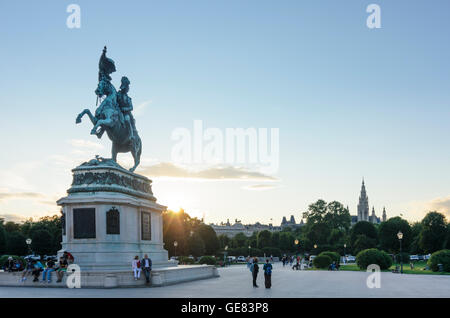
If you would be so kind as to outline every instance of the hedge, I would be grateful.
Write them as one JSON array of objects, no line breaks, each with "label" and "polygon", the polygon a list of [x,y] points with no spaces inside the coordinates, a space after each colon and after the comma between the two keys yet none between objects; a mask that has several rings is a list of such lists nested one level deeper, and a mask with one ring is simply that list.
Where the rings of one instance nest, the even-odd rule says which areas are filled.
[{"label": "hedge", "polygon": [[328,268],[331,263],[332,263],[332,259],[330,256],[326,255],[319,255],[313,259],[313,263],[314,267],[319,268]]},{"label": "hedge", "polygon": [[388,269],[392,264],[392,258],[385,252],[379,250],[375,248],[369,248],[371,249],[366,249],[359,252],[356,257],[356,262],[358,266],[362,269],[367,269],[367,265],[368,266],[372,264],[376,264],[380,266],[380,269]]},{"label": "hedge", "polygon": [[195,260],[185,256],[181,256],[178,258],[179,264],[184,265],[188,265],[195,264]]},{"label": "hedge", "polygon": [[340,255],[336,252],[329,251],[325,251],[321,253],[320,252],[319,256],[324,255],[328,256],[330,257],[332,261],[336,262],[336,264],[339,264],[340,262]]},{"label": "hedge", "polygon": [[431,269],[431,270],[435,272],[440,270],[438,264],[442,264],[443,266],[443,270],[446,272],[450,272],[450,250],[446,249],[442,250],[440,250],[433,253],[428,261],[428,265]]},{"label": "hedge", "polygon": [[200,258],[199,263],[199,264],[216,265],[216,261],[215,257],[211,256],[204,256]]}]

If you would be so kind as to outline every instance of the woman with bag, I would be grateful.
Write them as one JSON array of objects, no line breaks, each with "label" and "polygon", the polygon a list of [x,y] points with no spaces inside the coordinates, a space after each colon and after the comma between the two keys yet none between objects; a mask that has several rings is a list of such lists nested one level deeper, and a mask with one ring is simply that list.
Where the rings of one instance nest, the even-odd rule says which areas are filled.
[{"label": "woman with bag", "polygon": [[137,280],[140,278],[141,266],[140,261],[138,256],[135,256],[134,260],[132,262],[132,268],[134,275],[134,279]]}]

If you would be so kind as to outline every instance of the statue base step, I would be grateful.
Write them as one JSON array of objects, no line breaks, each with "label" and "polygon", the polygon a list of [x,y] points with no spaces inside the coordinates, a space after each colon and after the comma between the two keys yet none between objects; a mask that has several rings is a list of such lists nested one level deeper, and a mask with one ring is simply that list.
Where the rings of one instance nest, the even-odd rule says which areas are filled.
[{"label": "statue base step", "polygon": [[[133,287],[158,287],[198,280],[219,277],[217,268],[211,265],[182,265],[175,267],[167,267],[157,268],[151,271],[151,284],[146,284],[145,276],[142,271],[139,279],[135,281],[132,270],[124,271],[103,271],[99,270],[93,271],[81,271],[79,288],[110,288]],[[51,283],[42,283],[42,272],[39,277],[39,282],[33,282],[33,277],[29,274],[26,281],[21,282],[22,272],[16,272],[10,273],[4,272],[0,272],[0,286],[23,287],[33,287],[68,288],[67,279],[71,280],[71,286],[76,286],[76,281],[69,274],[65,273],[62,282],[57,282],[55,271],[51,273]]]}]

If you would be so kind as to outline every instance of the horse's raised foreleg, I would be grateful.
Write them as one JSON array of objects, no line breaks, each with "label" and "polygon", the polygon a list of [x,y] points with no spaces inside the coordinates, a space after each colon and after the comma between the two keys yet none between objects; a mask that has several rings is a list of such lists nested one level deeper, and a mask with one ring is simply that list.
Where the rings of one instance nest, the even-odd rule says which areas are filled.
[{"label": "horse's raised foreleg", "polygon": [[90,110],[89,109],[85,109],[77,116],[76,121],[77,124],[82,122],[81,121],[82,117],[87,114],[89,117],[93,125],[96,125],[97,121],[97,119],[92,114]]},{"label": "horse's raised foreleg", "polygon": [[97,120],[96,124],[94,124],[94,126],[91,131],[91,134],[97,134],[97,130],[99,126],[110,127],[112,127],[114,122],[113,121],[111,118],[112,117],[108,117],[104,119]]}]

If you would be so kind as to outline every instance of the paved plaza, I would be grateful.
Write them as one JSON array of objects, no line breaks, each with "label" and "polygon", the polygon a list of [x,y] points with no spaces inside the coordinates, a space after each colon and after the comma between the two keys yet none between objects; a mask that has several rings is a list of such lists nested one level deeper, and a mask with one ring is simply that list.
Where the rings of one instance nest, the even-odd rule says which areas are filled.
[{"label": "paved plaza", "polygon": [[335,272],[327,271],[294,271],[287,267],[283,268],[282,264],[277,262],[274,266],[272,281],[272,289],[265,289],[263,275],[259,275],[258,280],[259,288],[252,288],[251,274],[245,265],[239,265],[218,269],[221,277],[156,288],[131,288],[109,289],[75,289],[19,287],[0,287],[0,297],[34,297],[87,297],[91,298],[100,297],[112,298],[117,297],[165,297],[169,298],[202,297],[206,298],[217,297],[232,298],[236,297],[249,298],[253,297],[296,298],[333,297],[353,298],[388,297],[412,297],[427,298],[450,297],[450,275],[420,275],[406,274],[402,275],[385,272],[381,273],[381,288],[367,288],[366,281],[369,273],[362,272],[342,271]]}]

